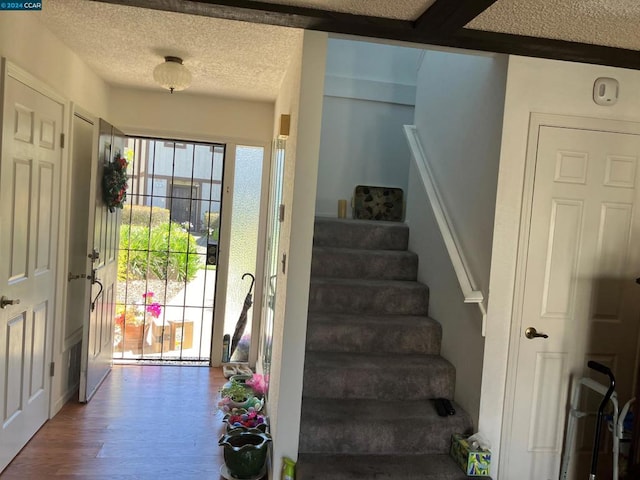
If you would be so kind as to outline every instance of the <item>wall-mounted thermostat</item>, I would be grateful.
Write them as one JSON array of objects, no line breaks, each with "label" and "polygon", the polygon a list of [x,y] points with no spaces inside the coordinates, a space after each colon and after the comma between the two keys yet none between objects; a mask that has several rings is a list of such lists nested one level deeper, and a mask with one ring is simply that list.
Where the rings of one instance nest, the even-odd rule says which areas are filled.
[{"label": "wall-mounted thermostat", "polygon": [[617,80],[613,78],[601,77],[594,82],[593,97],[594,102],[599,105],[608,106],[614,105],[617,101],[619,92],[619,84]]}]

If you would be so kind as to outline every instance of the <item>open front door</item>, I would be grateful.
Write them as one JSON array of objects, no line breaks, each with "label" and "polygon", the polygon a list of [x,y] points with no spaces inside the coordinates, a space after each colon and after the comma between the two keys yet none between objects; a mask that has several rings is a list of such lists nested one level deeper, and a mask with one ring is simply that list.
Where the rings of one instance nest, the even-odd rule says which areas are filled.
[{"label": "open front door", "polygon": [[98,155],[93,161],[91,178],[95,185],[91,200],[95,205],[89,210],[93,212],[93,222],[89,222],[89,236],[92,250],[86,253],[91,263],[89,278],[91,287],[89,311],[83,327],[82,366],[79,397],[81,402],[88,402],[102,381],[110,371],[112,363],[116,284],[117,278],[118,242],[119,224],[121,216],[119,208],[111,213],[103,199],[102,181],[105,165],[124,155],[125,138],[123,134],[103,120],[99,121]]}]

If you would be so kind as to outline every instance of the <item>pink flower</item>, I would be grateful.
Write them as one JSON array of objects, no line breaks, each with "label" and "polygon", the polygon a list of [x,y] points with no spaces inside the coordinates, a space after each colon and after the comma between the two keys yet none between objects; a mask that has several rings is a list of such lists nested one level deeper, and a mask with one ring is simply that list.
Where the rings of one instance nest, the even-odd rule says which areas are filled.
[{"label": "pink flower", "polygon": [[264,396],[266,392],[268,387],[264,377],[260,374],[253,374],[252,378],[251,378],[246,381],[246,385],[252,388],[255,393],[259,395]]},{"label": "pink flower", "polygon": [[151,314],[154,318],[158,318],[160,315],[162,311],[161,305],[159,303],[155,302],[150,304],[146,307],[147,312]]},{"label": "pink flower", "polygon": [[244,413],[236,413],[235,414],[233,410],[227,421],[230,425],[235,426],[242,426],[248,428],[253,428],[265,423],[265,417],[256,413],[255,411]]},{"label": "pink flower", "polygon": [[150,291],[149,291],[142,294],[143,298],[147,299],[151,299],[154,295],[154,293]]}]

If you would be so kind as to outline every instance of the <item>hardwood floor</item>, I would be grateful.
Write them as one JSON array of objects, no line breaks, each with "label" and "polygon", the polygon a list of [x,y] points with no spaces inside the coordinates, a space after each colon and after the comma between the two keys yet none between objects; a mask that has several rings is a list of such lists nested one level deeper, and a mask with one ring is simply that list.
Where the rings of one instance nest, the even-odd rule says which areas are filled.
[{"label": "hardwood floor", "polygon": [[217,444],[222,431],[222,415],[217,409],[218,390],[225,381],[220,368],[181,366],[114,366],[113,370],[90,402],[84,405],[71,400],[52,420],[48,421],[0,476],[2,480],[79,479],[96,480],[171,479],[190,480],[219,479],[219,469],[223,462],[222,450]]}]

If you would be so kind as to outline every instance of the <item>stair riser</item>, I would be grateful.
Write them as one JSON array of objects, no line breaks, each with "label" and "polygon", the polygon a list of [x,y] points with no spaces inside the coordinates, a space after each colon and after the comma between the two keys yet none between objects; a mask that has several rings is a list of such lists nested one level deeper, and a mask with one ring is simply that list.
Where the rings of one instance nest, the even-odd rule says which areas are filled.
[{"label": "stair riser", "polygon": [[379,369],[354,369],[346,365],[342,368],[329,368],[306,366],[304,378],[303,396],[319,398],[374,399],[385,401],[391,401],[400,398],[411,400],[429,399],[442,397],[453,398],[455,382],[455,370],[451,367],[440,365],[430,367],[387,370]]},{"label": "stair riser", "polygon": [[381,455],[377,454],[360,456],[354,455],[334,455],[308,454],[300,453],[296,467],[296,479],[301,480],[442,480],[467,480],[468,478],[448,454],[424,455]]},{"label": "stair riser", "polygon": [[[411,424],[403,423],[399,415],[398,423],[389,422],[391,421],[366,424],[341,423],[319,424],[309,425],[302,420],[299,451],[305,453],[356,454],[392,455],[397,454],[443,454],[448,452],[452,434],[460,431],[465,428],[464,422],[458,420],[455,416],[444,419],[436,425],[423,424],[418,421]],[[401,411],[401,402],[398,409]]]},{"label": "stair riser", "polygon": [[347,248],[374,249],[383,250],[406,250],[408,246],[409,230],[407,225],[382,222],[372,222],[348,220],[340,221],[336,220],[330,221],[316,220],[314,234],[314,245]]},{"label": "stair riser", "polygon": [[397,324],[383,325],[356,325],[315,322],[310,320],[307,330],[307,349],[313,351],[368,353],[380,353],[431,354],[438,355],[440,351],[441,330],[428,324],[422,327],[410,326],[403,328]]},{"label": "stair riser", "polygon": [[428,290],[426,286],[418,284],[401,287],[381,284],[371,287],[363,287],[359,285],[329,284],[317,284],[312,281],[310,290],[309,311],[317,313],[348,313],[371,314],[420,315],[428,315]]},{"label": "stair riser", "polygon": [[322,251],[316,248],[313,253],[311,272],[312,276],[322,277],[402,280],[416,280],[417,276],[418,261],[417,256],[409,253],[402,255],[388,255],[365,251],[357,252],[348,251],[344,252],[334,251]]}]

